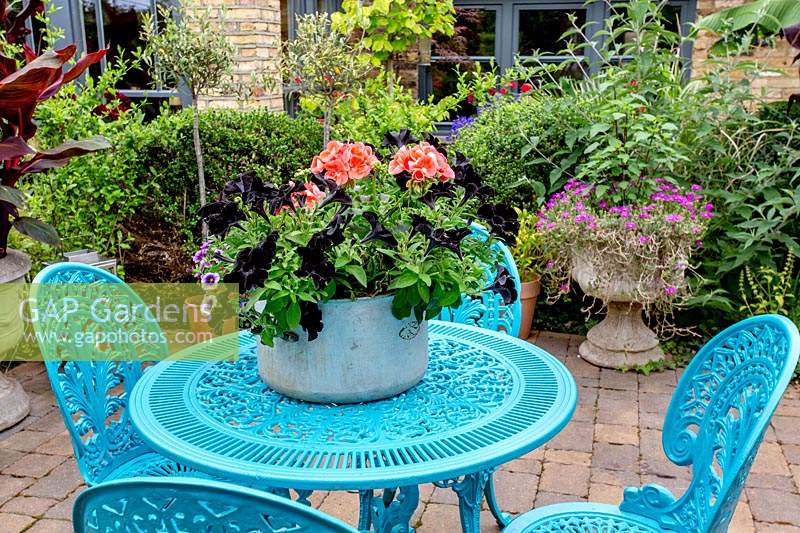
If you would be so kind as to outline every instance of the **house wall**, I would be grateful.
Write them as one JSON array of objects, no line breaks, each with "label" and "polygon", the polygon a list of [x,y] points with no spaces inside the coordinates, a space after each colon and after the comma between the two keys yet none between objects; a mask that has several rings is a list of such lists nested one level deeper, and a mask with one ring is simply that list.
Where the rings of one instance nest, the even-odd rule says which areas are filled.
[{"label": "house wall", "polygon": [[[761,61],[776,72],[766,74],[760,79],[753,82],[754,87],[763,91],[769,100],[786,100],[791,94],[800,92],[800,81],[798,77],[798,64],[792,65],[792,60],[799,51],[794,49],[781,39],[775,49],[764,48],[757,50],[751,58]],[[714,37],[704,32],[695,42],[693,53],[692,73],[693,77],[701,75],[707,66],[708,50],[715,41]],[[749,0],[698,0],[697,8],[698,18],[726,8],[744,4]]]},{"label": "house wall", "polygon": [[252,74],[276,76],[278,52],[281,40],[281,0],[199,0],[199,5],[216,8],[224,6],[224,15],[226,31],[229,41],[237,48],[236,61],[234,69],[234,82],[239,93],[221,94],[205,97],[200,101],[203,107],[263,106],[275,110],[283,109],[282,91],[279,84],[269,87],[262,84],[252,85]]}]

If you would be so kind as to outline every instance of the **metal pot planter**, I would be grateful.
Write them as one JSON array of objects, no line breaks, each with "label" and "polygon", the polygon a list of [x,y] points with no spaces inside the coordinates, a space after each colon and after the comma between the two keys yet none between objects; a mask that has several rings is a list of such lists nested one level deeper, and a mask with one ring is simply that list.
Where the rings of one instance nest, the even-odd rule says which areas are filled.
[{"label": "metal pot planter", "polygon": [[573,276],[586,294],[603,300],[607,309],[606,318],[588,331],[586,340],[579,346],[579,353],[585,360],[597,366],[609,368],[616,368],[640,365],[663,359],[664,355],[656,335],[644,322],[642,316],[643,307],[656,293],[660,287],[643,287],[641,273],[631,266],[627,268],[619,267],[612,273],[600,272],[598,267],[589,257],[576,253],[573,257]]},{"label": "metal pot planter", "polygon": [[537,280],[521,283],[520,299],[521,307],[521,321],[519,333],[518,337],[526,341],[529,337],[535,312],[536,302],[541,290],[540,280],[536,279]]},{"label": "metal pot planter", "polygon": [[291,342],[275,338],[274,348],[258,343],[258,371],[267,385],[284,395],[305,401],[324,403],[355,403],[376,400],[397,395],[416,385],[424,376],[428,362],[428,343],[427,322],[418,322],[412,317],[402,320],[396,319],[391,312],[391,296],[349,300],[334,300],[321,305],[324,328],[317,339],[309,342],[305,333],[299,334],[299,340]]},{"label": "metal pot planter", "polygon": [[[0,356],[9,352],[19,343],[24,332],[24,324],[20,311],[20,305],[24,299],[25,277],[31,268],[31,262],[27,255],[19,251],[8,249],[6,257],[0,259],[0,325]],[[18,381],[7,377],[0,371],[0,431],[17,423],[26,417],[30,411],[30,400]]]}]

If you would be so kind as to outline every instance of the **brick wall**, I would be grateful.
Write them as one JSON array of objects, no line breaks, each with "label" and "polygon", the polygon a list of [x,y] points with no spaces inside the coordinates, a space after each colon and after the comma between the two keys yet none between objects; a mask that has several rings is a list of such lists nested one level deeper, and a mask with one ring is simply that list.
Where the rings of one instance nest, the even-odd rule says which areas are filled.
[{"label": "brick wall", "polygon": [[[281,35],[281,0],[200,0],[200,5],[214,8],[224,6],[226,33],[230,42],[236,47],[237,51],[234,69],[234,82],[243,85],[250,85],[251,73],[256,72],[275,72]],[[257,87],[247,102],[241,96],[234,94],[221,94],[203,98],[200,104],[205,107],[235,107],[240,105],[255,106],[265,106],[275,110],[281,110],[283,106],[280,88],[277,84],[274,88]]]},{"label": "brick wall", "polygon": [[[772,49],[765,48],[757,50],[751,58],[765,62],[763,63],[778,72],[765,74],[762,78],[753,82],[755,88],[764,90],[767,97],[772,100],[784,100],[791,94],[800,92],[800,79],[798,79],[798,65],[791,66],[793,58],[798,52],[781,39],[776,48]],[[703,72],[705,60],[708,56],[708,50],[714,41],[713,35],[701,34],[695,43],[693,57],[693,75],[697,76]],[[698,18],[722,9],[746,3],[747,0],[698,0]]]}]

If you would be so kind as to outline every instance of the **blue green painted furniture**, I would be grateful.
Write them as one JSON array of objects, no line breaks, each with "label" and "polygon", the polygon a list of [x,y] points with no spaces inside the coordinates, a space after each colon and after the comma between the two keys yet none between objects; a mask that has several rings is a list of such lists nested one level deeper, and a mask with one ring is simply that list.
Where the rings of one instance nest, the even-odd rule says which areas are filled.
[{"label": "blue green painted furniture", "polygon": [[[519,297],[510,305],[505,304],[501,296],[494,292],[485,290],[476,298],[463,298],[462,304],[458,307],[453,309],[446,309],[436,318],[440,320],[471,325],[495,331],[505,332],[515,337],[519,334],[521,319],[521,304]],[[521,290],[520,277],[512,255],[508,247],[500,241],[495,241],[492,248],[501,259],[500,264],[505,267],[514,280],[518,296]],[[484,240],[488,238],[487,231],[480,226],[472,224],[473,234]],[[496,275],[494,266],[487,266],[487,271],[489,282],[493,281]]]},{"label": "blue green painted furniture", "polygon": [[[57,302],[67,294],[71,297],[79,296],[85,284],[118,284],[125,288],[121,294],[132,304],[141,302],[139,296],[111,273],[88,265],[73,263],[59,263],[43,269],[33,281],[33,296],[38,304],[32,306],[39,316],[34,325],[54,395],[69,433],[79,468],[87,484],[92,485],[108,480],[138,476],[200,475],[183,466],[153,451],[145,445],[132,426],[127,404],[131,391],[145,369],[143,363],[129,360],[152,361],[163,359],[167,348],[164,344],[144,343],[115,343],[108,352],[108,360],[79,361],[75,359],[84,355],[74,343],[60,342],[59,335],[101,331],[111,326],[91,319],[91,313],[84,312],[71,314],[69,319],[63,319],[64,314],[48,312],[47,303],[52,299]],[[160,334],[158,323],[142,321],[130,326]],[[122,355],[125,361],[110,360]],[[65,284],[76,284],[74,290]]]},{"label": "blue green painted furniture", "polygon": [[[149,369],[135,386],[130,401],[132,422],[149,446],[179,462],[206,473],[243,484],[298,490],[303,502],[311,490],[360,490],[362,504],[359,529],[396,533],[409,531],[409,521],[419,501],[418,484],[431,483],[454,490],[460,501],[462,531],[478,533],[481,503],[490,474],[500,465],[521,456],[549,441],[569,421],[576,406],[577,389],[570,372],[557,360],[536,346],[504,334],[461,324],[429,322],[429,368],[421,383],[407,392],[388,399],[362,404],[335,405],[306,403],[288,398],[268,388],[257,374],[256,339],[246,333],[240,343],[232,342],[226,349],[239,356],[238,361],[210,363],[188,361],[162,362]],[[381,498],[373,496],[373,490],[387,489]]]},{"label": "blue green painted furniture", "polygon": [[721,533],[726,531],[748,474],[771,418],[791,378],[800,354],[800,338],[796,326],[783,316],[765,315],[743,320],[718,334],[698,352],[684,373],[675,391],[667,413],[663,430],[663,447],[668,458],[678,466],[692,465],[692,479],[685,493],[676,499],[665,487],[653,484],[625,490],[623,502],[618,506],[584,503],[559,504],[540,508],[518,517],[505,529],[504,533],[597,532],[629,532],[636,533],[674,531],[685,533]]},{"label": "blue green painted furniture", "polygon": [[98,484],[80,494],[73,507],[73,523],[76,533],[183,532],[190,533],[233,532],[285,533],[357,533],[355,529],[336,519],[314,509],[275,495],[226,483],[189,478],[134,478]]}]

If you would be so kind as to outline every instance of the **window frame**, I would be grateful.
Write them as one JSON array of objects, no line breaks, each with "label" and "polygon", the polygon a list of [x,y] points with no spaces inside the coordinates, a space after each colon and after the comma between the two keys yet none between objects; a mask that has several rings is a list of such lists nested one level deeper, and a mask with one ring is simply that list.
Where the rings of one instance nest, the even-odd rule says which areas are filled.
[{"label": "window frame", "polygon": [[[594,33],[602,29],[612,9],[605,0],[596,0],[589,2],[577,0],[454,0],[455,7],[469,9],[490,8],[499,10],[496,25],[495,50],[495,64],[502,71],[512,66],[519,49],[519,12],[526,10],[586,10],[586,23],[591,25],[587,36],[591,39]],[[669,0],[667,5],[680,7],[681,19],[681,32],[684,36],[688,35],[691,25],[696,19],[697,12],[696,8],[697,0]],[[419,65],[418,94],[420,100],[425,100],[433,94],[432,85],[432,70],[429,65]],[[595,73],[601,68],[597,51],[587,47],[584,55],[590,75]],[[685,59],[687,80],[690,74],[693,47],[691,42],[684,42],[681,48],[681,54]],[[546,62],[563,62],[559,56],[551,55],[540,58]],[[431,64],[442,56],[431,56]],[[469,56],[468,59],[478,60],[478,56]],[[480,60],[486,61],[491,59],[480,56]]]},{"label": "window frame", "polygon": [[[76,57],[80,56],[88,51],[83,11],[82,6],[82,0],[50,0],[50,3],[55,5],[56,9],[50,18],[51,24],[63,30],[64,34],[57,42],[57,46],[65,46],[73,43],[77,46]],[[119,93],[132,98],[146,98],[167,99],[179,96],[182,106],[190,105],[191,97],[187,88],[181,84],[175,89],[165,89],[160,86],[153,89],[119,89]],[[102,13],[102,0],[90,0],[95,10],[97,38],[99,47],[107,46]],[[151,14],[157,15],[158,0],[148,0]],[[105,70],[108,62],[104,56],[99,63],[101,70]],[[178,0],[168,0],[162,3],[170,6],[177,5]]]}]

